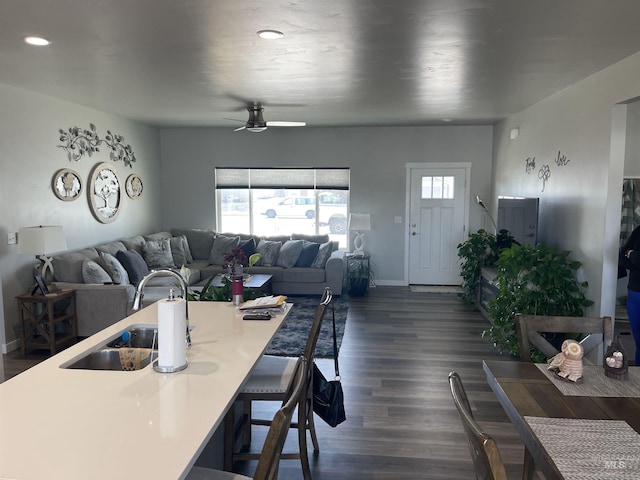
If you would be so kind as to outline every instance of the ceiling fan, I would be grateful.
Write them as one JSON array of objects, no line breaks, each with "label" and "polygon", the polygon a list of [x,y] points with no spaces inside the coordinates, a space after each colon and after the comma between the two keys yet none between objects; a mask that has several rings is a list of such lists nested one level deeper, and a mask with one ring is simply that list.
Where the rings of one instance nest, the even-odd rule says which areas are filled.
[{"label": "ceiling fan", "polygon": [[265,121],[263,115],[264,107],[260,104],[257,103],[246,107],[246,109],[249,113],[249,117],[245,125],[234,130],[237,131],[245,130],[252,132],[260,132],[264,131],[269,127],[301,127],[306,126],[306,122],[284,121]]}]

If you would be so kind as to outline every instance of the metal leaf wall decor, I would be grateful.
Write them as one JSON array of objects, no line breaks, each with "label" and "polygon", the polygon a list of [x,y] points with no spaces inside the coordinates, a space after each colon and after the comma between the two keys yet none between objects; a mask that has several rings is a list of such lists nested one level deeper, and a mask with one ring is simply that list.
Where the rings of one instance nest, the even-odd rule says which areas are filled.
[{"label": "metal leaf wall decor", "polygon": [[58,130],[60,135],[59,140],[63,143],[57,146],[66,151],[69,161],[79,161],[82,157],[86,155],[90,157],[95,153],[100,151],[100,147],[103,143],[110,151],[110,159],[113,161],[122,161],[127,166],[132,168],[132,163],[137,160],[131,146],[124,143],[125,139],[122,135],[114,134],[108,130],[104,138],[100,138],[96,130],[95,125],[91,123],[88,130],[83,130],[78,127],[70,127],[67,132],[62,129]]}]

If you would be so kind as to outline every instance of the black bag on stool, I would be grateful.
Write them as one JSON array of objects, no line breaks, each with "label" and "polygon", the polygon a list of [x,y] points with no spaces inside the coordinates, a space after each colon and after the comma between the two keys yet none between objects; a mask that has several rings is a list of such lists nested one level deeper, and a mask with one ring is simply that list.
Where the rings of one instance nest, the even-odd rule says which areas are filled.
[{"label": "black bag on stool", "polygon": [[335,312],[333,312],[333,331],[334,353],[335,379],[331,381],[327,380],[314,362],[313,371],[313,411],[331,427],[335,427],[346,420],[343,391],[340,379],[338,361],[338,353],[336,336],[335,317]]}]

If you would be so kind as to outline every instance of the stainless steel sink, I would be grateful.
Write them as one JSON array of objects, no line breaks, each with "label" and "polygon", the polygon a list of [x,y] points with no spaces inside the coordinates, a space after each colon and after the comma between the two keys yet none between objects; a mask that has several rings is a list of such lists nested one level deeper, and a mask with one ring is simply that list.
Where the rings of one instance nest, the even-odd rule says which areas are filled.
[{"label": "stainless steel sink", "polygon": [[[78,369],[123,371],[138,370],[148,366],[152,358],[157,359],[157,329],[156,325],[140,324],[134,324],[107,340],[103,345],[99,345],[97,350],[91,351],[68,363],[61,365],[61,368],[70,369]],[[123,338],[125,332],[129,333]],[[151,350],[150,356],[147,351]]]},{"label": "stainless steel sink", "polygon": [[[70,364],[62,367],[69,369],[107,370],[117,371],[138,370],[144,368],[149,365],[152,355],[148,355],[140,360],[140,362],[128,363],[121,361],[120,349],[116,348],[104,348],[100,350],[91,352]],[[123,369],[123,363],[129,367]]]},{"label": "stainless steel sink", "polygon": [[[135,326],[120,333],[116,339],[107,343],[107,347],[116,348],[128,347],[139,348],[146,348],[157,349],[157,329],[150,327],[135,327]],[[130,336],[128,341],[123,340],[123,333],[128,332]]]}]

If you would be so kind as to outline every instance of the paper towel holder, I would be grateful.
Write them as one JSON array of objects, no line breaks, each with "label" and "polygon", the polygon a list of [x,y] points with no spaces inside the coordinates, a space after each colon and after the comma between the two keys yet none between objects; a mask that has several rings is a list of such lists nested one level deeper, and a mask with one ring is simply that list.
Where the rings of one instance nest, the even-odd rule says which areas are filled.
[{"label": "paper towel holder", "polygon": [[168,366],[166,367],[158,365],[158,360],[155,360],[152,367],[154,371],[161,373],[173,373],[181,371],[187,368],[189,362],[185,362],[185,364],[177,367]]}]

